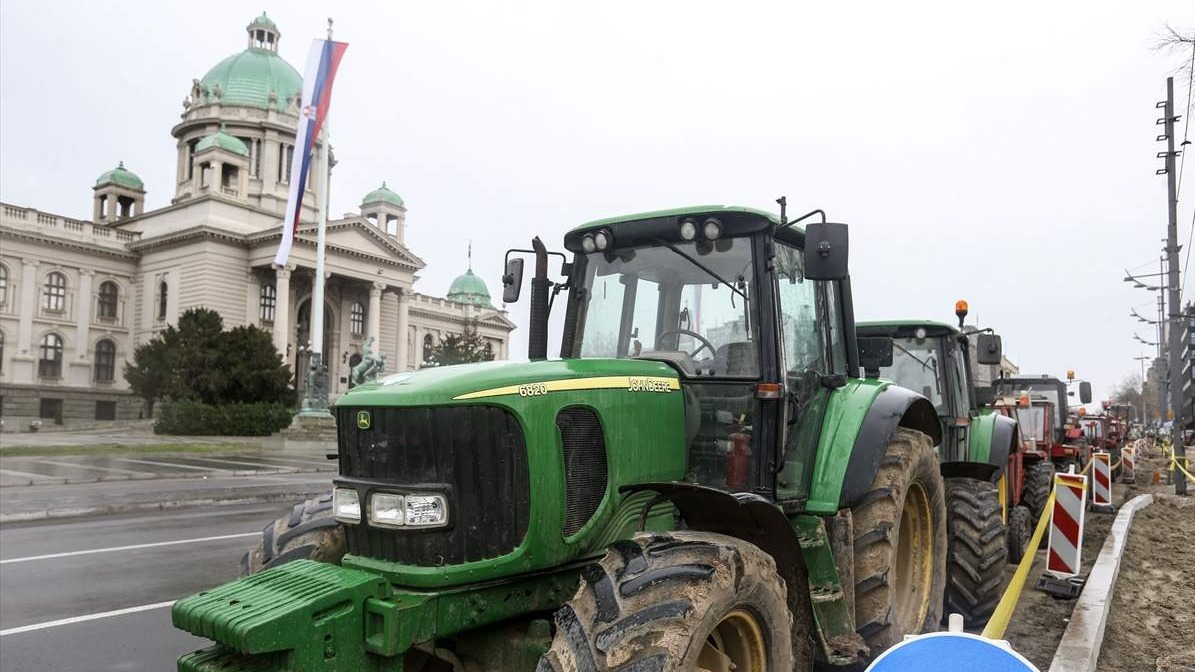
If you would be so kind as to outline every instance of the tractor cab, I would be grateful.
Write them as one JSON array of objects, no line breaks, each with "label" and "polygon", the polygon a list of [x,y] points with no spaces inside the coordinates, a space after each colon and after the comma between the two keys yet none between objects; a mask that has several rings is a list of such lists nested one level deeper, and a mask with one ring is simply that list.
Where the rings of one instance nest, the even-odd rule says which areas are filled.
[{"label": "tractor cab", "polygon": [[[1043,437],[1037,440],[1039,448],[1054,464],[1064,467],[1073,462],[1084,463],[1088,451],[1081,444],[1082,432],[1069,414],[1067,382],[1043,374],[1042,376],[1028,376],[1004,377],[993,382],[993,391],[998,396],[1011,396],[1022,401],[1029,396],[1029,404],[1019,403],[1015,411],[1023,434],[1027,431],[1034,432],[1035,427],[1042,427]],[[1088,382],[1080,382],[1079,389],[1081,403],[1091,403],[1091,388]],[[1039,413],[1049,418],[1039,423]]]}]

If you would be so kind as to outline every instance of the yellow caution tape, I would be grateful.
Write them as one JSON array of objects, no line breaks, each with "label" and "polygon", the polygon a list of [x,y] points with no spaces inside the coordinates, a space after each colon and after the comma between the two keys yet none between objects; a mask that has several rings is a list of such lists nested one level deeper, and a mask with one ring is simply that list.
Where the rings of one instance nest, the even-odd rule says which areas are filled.
[{"label": "yellow caution tape", "polygon": [[984,637],[991,639],[1002,639],[1010,620],[1034,561],[1036,552],[1049,524],[1050,516],[1055,499],[1054,491],[1051,491],[1025,553],[1010,582],[982,633]]},{"label": "yellow caution tape", "polygon": [[1087,473],[1091,468],[1094,460],[1089,460],[1086,466],[1081,470],[1077,472],[1079,475],[1083,475]]},{"label": "yellow caution tape", "polygon": [[[1172,457],[1168,470],[1173,471],[1176,469],[1182,472],[1187,478],[1193,482],[1195,482],[1195,475],[1193,475],[1178,463],[1177,459]],[[1184,455],[1183,462],[1189,465],[1189,459]]]}]

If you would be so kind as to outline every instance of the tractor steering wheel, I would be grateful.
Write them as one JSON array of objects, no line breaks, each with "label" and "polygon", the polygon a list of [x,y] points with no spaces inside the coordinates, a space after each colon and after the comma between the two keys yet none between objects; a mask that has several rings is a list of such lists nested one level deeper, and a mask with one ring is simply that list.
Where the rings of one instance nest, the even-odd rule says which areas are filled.
[{"label": "tractor steering wheel", "polygon": [[711,355],[714,355],[716,348],[710,341],[700,334],[690,330],[680,328],[665,331],[658,336],[655,347],[657,349],[661,349],[664,339],[672,334],[681,335],[688,335],[700,341],[701,345],[696,349],[688,353],[689,359],[694,359],[697,354],[703,350],[709,348]]}]

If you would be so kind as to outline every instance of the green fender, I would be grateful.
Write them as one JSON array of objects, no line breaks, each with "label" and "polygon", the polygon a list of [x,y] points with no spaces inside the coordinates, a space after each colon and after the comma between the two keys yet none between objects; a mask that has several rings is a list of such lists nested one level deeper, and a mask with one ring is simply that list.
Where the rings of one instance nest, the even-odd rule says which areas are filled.
[{"label": "green fender", "polygon": [[1016,421],[990,409],[983,409],[972,418],[967,438],[968,442],[968,462],[995,466],[995,472],[990,476],[990,480],[995,481],[1001,477],[1007,467],[1010,454],[1016,449],[1017,435]]},{"label": "green fender", "polygon": [[901,426],[926,432],[936,445],[942,438],[942,428],[933,405],[921,395],[884,380],[851,378],[845,385],[830,392],[815,453],[811,484],[805,512],[832,516],[840,509],[848,506],[869,487],[887,447],[888,439],[896,428]]}]

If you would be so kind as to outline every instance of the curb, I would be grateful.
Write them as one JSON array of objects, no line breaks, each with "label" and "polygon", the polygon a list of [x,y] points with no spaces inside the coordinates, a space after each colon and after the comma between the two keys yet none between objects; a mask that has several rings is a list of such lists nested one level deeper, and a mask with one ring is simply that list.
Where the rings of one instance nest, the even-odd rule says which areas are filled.
[{"label": "curb", "polygon": [[159,511],[202,506],[227,506],[284,501],[289,502],[306,499],[328,491],[328,485],[319,485],[315,487],[298,489],[290,491],[175,500],[123,503],[88,506],[52,508],[12,513],[0,513],[0,524],[63,519],[90,516]]},{"label": "curb", "polygon": [[1135,497],[1121,507],[1089,575],[1049,668],[1048,672],[1095,672],[1118,573],[1130,526],[1135,512],[1152,504],[1154,495],[1144,494]]}]

